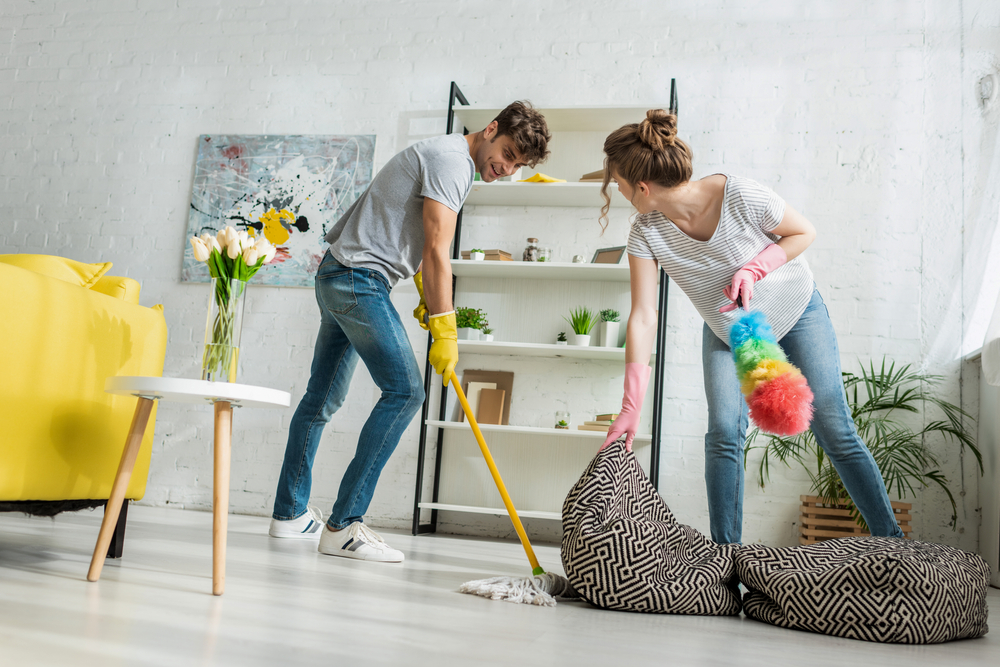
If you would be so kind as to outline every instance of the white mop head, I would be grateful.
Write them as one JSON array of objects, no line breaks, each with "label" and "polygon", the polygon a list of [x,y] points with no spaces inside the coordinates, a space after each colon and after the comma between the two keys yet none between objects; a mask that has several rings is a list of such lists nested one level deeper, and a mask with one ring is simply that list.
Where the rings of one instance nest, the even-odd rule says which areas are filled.
[{"label": "white mop head", "polygon": [[574,598],[579,596],[565,578],[552,573],[545,573],[534,577],[518,577],[502,576],[466,582],[459,588],[459,592],[476,595],[495,600],[544,606],[556,606],[556,597]]}]

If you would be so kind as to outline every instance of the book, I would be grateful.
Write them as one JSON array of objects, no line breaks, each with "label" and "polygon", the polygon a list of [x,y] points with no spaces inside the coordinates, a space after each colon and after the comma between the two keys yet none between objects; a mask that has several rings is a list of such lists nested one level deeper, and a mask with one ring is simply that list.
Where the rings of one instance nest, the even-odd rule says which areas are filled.
[{"label": "book", "polygon": [[585,425],[610,427],[614,421],[610,420],[595,420],[593,421],[585,421],[584,423]]},{"label": "book", "polygon": [[[498,249],[489,249],[484,251],[486,261],[487,260],[513,261],[511,253]],[[471,251],[461,251],[461,257],[466,260],[471,259]]]},{"label": "book", "polygon": [[618,413],[603,413],[595,416],[595,421],[612,421],[618,417]]},{"label": "book", "polygon": [[586,431],[609,432],[609,426],[603,426],[595,425],[583,424],[577,426],[578,430]]},{"label": "book", "polygon": [[[473,414],[477,415],[479,411],[480,393],[484,390],[495,390],[498,385],[494,382],[469,382],[466,390],[467,400],[471,409]],[[464,421],[465,416],[464,411],[460,411],[459,417],[459,421]]]},{"label": "book", "polygon": [[493,389],[483,388],[480,392],[479,402],[476,419],[480,424],[494,424],[499,425],[501,422],[503,410],[505,394],[505,390],[501,389]]},{"label": "book", "polygon": [[580,177],[579,182],[603,182],[604,176],[604,170],[602,169],[592,172],[586,173]]}]

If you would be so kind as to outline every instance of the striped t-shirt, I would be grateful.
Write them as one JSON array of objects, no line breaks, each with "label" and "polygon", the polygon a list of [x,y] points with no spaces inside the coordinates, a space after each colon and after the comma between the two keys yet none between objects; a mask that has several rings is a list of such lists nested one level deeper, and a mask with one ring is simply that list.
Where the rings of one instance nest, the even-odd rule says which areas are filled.
[{"label": "striped t-shirt", "polygon": [[[734,273],[780,237],[770,233],[782,221],[786,203],[772,190],[750,179],[723,174],[726,178],[721,214],[717,229],[708,241],[696,241],[676,227],[668,218],[658,211],[639,215],[632,225],[627,248],[629,254],[639,258],[654,259],[673,281],[685,292],[708,325],[719,338],[728,344],[730,328],[740,313],[739,309],[720,314],[717,309],[730,303],[722,289],[730,285]],[[750,306],[752,310],[764,312],[779,341],[796,323],[810,301],[814,286],[812,273],[804,258],[799,256],[755,283]]]}]

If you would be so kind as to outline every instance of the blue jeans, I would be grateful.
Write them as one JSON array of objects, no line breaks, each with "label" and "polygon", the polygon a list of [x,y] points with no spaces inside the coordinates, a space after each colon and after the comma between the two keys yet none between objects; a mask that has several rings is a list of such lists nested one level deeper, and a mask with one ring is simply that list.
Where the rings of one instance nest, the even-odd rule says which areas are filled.
[{"label": "blue jeans", "polygon": [[[895,520],[881,474],[871,453],[857,433],[843,389],[839,350],[829,313],[817,289],[803,314],[793,327],[779,342],[790,362],[801,370],[814,394],[814,414],[811,426],[817,442],[832,462],[852,499],[875,536],[904,537]],[[705,470],[712,539],[718,543],[741,543],[744,484],[743,450],[748,422],[748,408],[741,392],[731,349],[716,336],[706,324],[703,333],[703,366],[709,414],[709,427],[705,437]]]},{"label": "blue jeans", "polygon": [[364,517],[382,469],[424,400],[423,381],[410,343],[396,309],[390,300],[388,282],[379,272],[369,269],[355,269],[342,266],[327,252],[317,272],[315,289],[321,320],[307,389],[292,418],[272,516],[280,520],[294,519],[306,513],[311,490],[311,471],[324,426],[344,402],[359,356],[383,393],[361,431],[355,455],[345,472],[327,526],[336,531]]}]

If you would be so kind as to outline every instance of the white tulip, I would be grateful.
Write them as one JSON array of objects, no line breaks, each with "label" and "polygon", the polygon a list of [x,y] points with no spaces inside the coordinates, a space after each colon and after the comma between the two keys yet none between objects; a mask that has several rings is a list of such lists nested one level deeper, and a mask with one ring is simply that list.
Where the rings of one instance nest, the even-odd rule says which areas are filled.
[{"label": "white tulip", "polygon": [[260,237],[255,245],[255,246],[260,256],[264,256],[264,264],[268,263],[274,258],[276,251],[275,245],[273,245],[263,237]]},{"label": "white tulip", "polygon": [[256,263],[258,259],[259,254],[257,248],[254,246],[250,246],[243,251],[242,256],[244,261],[248,267],[253,267]]},{"label": "white tulip", "polygon": [[222,248],[228,247],[236,236],[236,230],[230,226],[226,226],[218,232],[217,240]]},{"label": "white tulip", "polygon": [[194,258],[200,262],[205,262],[209,259],[210,251],[201,238],[197,237],[191,237],[190,241],[193,249]]},{"label": "white tulip", "polygon": [[234,238],[236,239],[231,240],[227,246],[226,251],[227,256],[231,259],[235,259],[242,254],[242,249],[238,238]]},{"label": "white tulip", "polygon": [[202,235],[201,239],[211,253],[213,250],[221,253],[221,248],[216,237],[215,236],[207,232]]},{"label": "white tulip", "polygon": [[254,241],[245,230],[241,230],[237,235],[240,245],[241,251],[245,251],[245,250],[254,246]]}]

